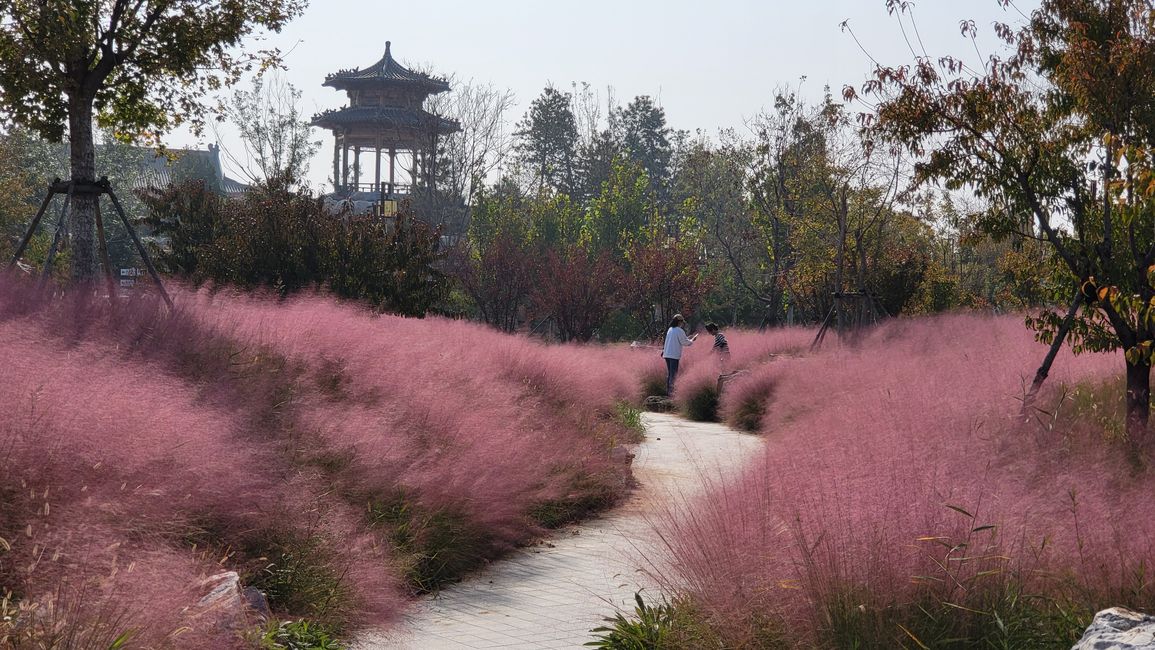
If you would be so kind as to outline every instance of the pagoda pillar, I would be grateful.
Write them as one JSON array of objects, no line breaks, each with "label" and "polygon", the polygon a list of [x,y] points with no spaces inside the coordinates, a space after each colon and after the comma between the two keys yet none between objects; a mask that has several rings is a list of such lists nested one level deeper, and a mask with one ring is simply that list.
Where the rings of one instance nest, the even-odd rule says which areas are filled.
[{"label": "pagoda pillar", "polygon": [[333,164],[333,177],[334,191],[340,191],[340,136],[336,133],[334,133]]},{"label": "pagoda pillar", "polygon": [[380,138],[378,137],[375,148],[375,163],[374,186],[374,192],[381,193],[381,164],[382,162]]},{"label": "pagoda pillar", "polygon": [[355,145],[354,148],[353,169],[354,183],[354,191],[360,191],[361,175],[360,158],[361,160],[361,149],[360,145]]},{"label": "pagoda pillar", "polygon": [[343,137],[342,150],[342,191],[347,191],[349,178],[349,148]]},{"label": "pagoda pillar", "polygon": [[396,148],[389,148],[389,193],[391,198],[395,191],[395,174],[396,152]]}]

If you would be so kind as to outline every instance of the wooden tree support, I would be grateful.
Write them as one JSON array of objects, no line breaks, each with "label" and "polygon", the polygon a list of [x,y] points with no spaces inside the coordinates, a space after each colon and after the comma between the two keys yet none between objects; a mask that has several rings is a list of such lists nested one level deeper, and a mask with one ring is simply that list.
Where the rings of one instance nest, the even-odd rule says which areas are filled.
[{"label": "wooden tree support", "polygon": [[817,350],[822,344],[835,316],[843,310],[845,298],[851,298],[854,305],[853,319],[848,328],[853,330],[878,323],[883,316],[890,317],[889,313],[878,301],[875,295],[869,292],[845,291],[832,293],[834,299],[830,309],[821,324],[818,332],[810,347],[811,352]]},{"label": "wooden tree support", "polygon": [[1024,418],[1028,417],[1035,400],[1042,386],[1049,374],[1050,369],[1070,330],[1079,308],[1083,303],[1084,296],[1081,290],[1077,288],[1070,307],[1058,329],[1046,356],[1034,376],[1030,389],[1024,394],[1021,413]]},{"label": "wooden tree support", "polygon": [[[73,196],[79,194],[107,195],[122,223],[130,235],[149,273],[167,306],[172,309],[174,305],[164,286],[147,250],[127,216],[107,177],[94,182],[63,181],[57,177],[50,185],[48,192],[21,240],[7,268],[10,272],[21,258],[55,196],[61,194],[65,196],[59,219],[56,225],[52,243],[39,281],[41,288],[45,285],[62,242],[67,235],[70,210]],[[98,197],[96,208],[96,224],[100,258],[103,266],[110,299],[115,297],[115,287],[108,251],[103,220]]]}]

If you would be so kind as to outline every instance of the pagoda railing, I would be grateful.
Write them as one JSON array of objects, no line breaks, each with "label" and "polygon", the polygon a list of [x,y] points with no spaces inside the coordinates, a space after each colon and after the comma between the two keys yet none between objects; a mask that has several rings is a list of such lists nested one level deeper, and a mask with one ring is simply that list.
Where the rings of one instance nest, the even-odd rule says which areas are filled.
[{"label": "pagoda railing", "polygon": [[386,197],[392,196],[407,195],[412,193],[413,187],[411,184],[397,183],[390,184],[386,182],[378,183],[368,182],[370,183],[349,183],[341,187],[343,193],[358,192],[380,194]]}]

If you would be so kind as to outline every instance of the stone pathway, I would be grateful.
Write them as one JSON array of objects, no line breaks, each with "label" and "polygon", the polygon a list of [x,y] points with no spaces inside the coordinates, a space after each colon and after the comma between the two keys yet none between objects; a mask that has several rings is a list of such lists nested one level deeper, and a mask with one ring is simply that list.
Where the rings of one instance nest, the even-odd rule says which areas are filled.
[{"label": "stone pathway", "polygon": [[689,422],[670,415],[645,414],[646,440],[636,448],[633,470],[640,486],[626,503],[603,518],[562,530],[541,545],[526,549],[493,565],[476,576],[421,602],[396,630],[368,632],[352,646],[357,650],[399,649],[446,650],[489,648],[579,648],[593,637],[589,632],[617,609],[632,611],[636,590],[656,596],[657,590],[643,572],[647,559],[660,556],[651,521],[666,506],[701,492],[704,478],[730,474],[746,462],[762,445],[758,438],[733,431],[721,425]]}]

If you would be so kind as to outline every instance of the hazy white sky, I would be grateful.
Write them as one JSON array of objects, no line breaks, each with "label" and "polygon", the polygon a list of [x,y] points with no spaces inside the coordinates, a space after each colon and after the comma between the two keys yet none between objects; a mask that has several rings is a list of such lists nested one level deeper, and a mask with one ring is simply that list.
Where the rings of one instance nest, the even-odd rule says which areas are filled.
[{"label": "hazy white sky", "polygon": [[[715,133],[721,127],[743,127],[745,120],[771,104],[775,88],[797,85],[804,75],[803,93],[817,99],[827,83],[838,93],[845,83],[860,84],[873,65],[849,34],[839,29],[845,19],[871,54],[884,63],[908,62],[912,56],[896,21],[887,14],[885,0],[583,0],[406,0],[313,0],[305,15],[259,45],[274,45],[286,52],[287,80],[303,92],[302,110],[307,114],[344,105],[344,94],[321,86],[326,74],[345,68],[369,66],[381,57],[386,39],[400,61],[513,90],[518,102],[509,118],[515,122],[547,83],[566,88],[573,82],[588,82],[604,95],[608,85],[622,104],[641,94],[653,95],[664,108],[671,127]],[[1016,9],[1003,10],[995,0],[922,0],[914,7],[923,44],[931,55],[951,53],[978,58],[971,43],[960,36],[959,20],[972,19],[989,35],[992,21],[1021,22],[1023,18]],[[314,131],[324,144],[311,166],[310,179],[320,189],[329,177],[332,141],[326,131]],[[223,147],[240,151],[227,130],[221,133]],[[173,135],[172,145],[194,144],[188,135]],[[1037,0],[1018,0],[1018,8],[1028,14]]]}]

